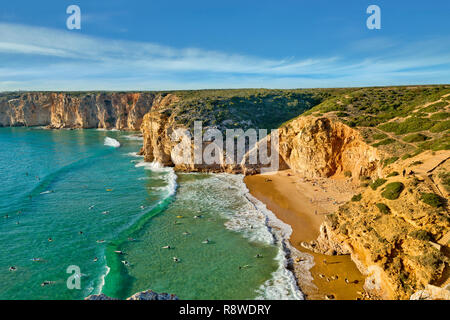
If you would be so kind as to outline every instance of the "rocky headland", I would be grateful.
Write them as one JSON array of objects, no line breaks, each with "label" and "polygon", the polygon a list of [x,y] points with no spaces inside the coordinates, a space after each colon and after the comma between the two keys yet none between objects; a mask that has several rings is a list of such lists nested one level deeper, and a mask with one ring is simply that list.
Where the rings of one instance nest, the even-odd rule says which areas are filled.
[{"label": "rocky headland", "polygon": [[[146,161],[157,162],[180,171],[195,171],[258,174],[265,165],[261,163],[249,163],[250,156],[264,144],[271,146],[271,136],[261,137],[255,145],[246,144],[247,149],[242,161],[232,164],[210,164],[186,162],[178,147],[182,141],[190,154],[194,153],[193,121],[203,121],[203,130],[214,129],[224,133],[228,129],[277,129],[279,138],[277,149],[280,170],[289,170],[288,178],[294,181],[284,189],[295,188],[294,197],[300,180],[308,178],[314,188],[320,186],[320,181],[342,181],[353,189],[352,198],[336,196],[326,211],[317,232],[317,239],[300,243],[303,250],[332,257],[345,255],[351,258],[361,273],[365,276],[363,298],[403,299],[448,298],[450,268],[450,216],[448,212],[450,151],[449,121],[450,109],[450,86],[368,88],[301,90],[205,91],[154,93],[12,93],[0,95],[0,126],[45,126],[49,128],[96,128],[130,130],[141,130],[144,140],[141,152]],[[215,141],[210,140],[201,142],[205,148]],[[270,183],[270,176],[266,176],[263,183]],[[226,159],[226,153],[218,155],[220,159]]]}]

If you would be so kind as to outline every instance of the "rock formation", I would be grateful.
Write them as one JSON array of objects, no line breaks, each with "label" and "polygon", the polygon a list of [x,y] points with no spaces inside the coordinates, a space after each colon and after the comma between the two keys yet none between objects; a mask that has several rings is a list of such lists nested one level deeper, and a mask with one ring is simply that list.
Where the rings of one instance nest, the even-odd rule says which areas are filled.
[{"label": "rock formation", "polygon": [[313,178],[322,177],[329,177],[347,173],[354,178],[358,178],[361,176],[378,176],[381,172],[380,160],[381,156],[377,149],[370,146],[365,143],[359,132],[338,121],[333,121],[327,118],[303,117],[299,117],[280,128],[280,154],[288,166],[295,172],[307,177]]},{"label": "rock formation", "polygon": [[[365,289],[372,294],[387,299],[408,299],[416,292],[412,298],[426,297],[437,298],[446,294],[435,288],[444,289],[448,284],[450,220],[445,201],[442,197],[442,203],[425,202],[422,195],[437,192],[434,185],[416,173],[405,175],[391,175],[377,188],[367,188],[360,197],[341,206],[336,213],[328,216],[320,229],[320,235],[318,240],[304,246],[317,252],[329,254],[350,254],[360,271],[366,275]],[[404,185],[396,199],[385,192],[391,184]]]},{"label": "rock formation", "polygon": [[[148,291],[144,291],[137,293],[130,297],[125,300],[178,300],[178,297],[176,295],[164,293],[159,294],[151,290],[146,290]],[[91,295],[85,298],[85,300],[119,300],[114,298],[109,297],[102,293],[98,295]]]},{"label": "rock formation", "polygon": [[62,93],[40,92],[25,93],[0,95],[0,126],[45,126],[56,129],[63,128],[95,128],[129,130],[139,130],[144,116],[151,108],[153,102],[162,99],[161,94],[145,93]]}]

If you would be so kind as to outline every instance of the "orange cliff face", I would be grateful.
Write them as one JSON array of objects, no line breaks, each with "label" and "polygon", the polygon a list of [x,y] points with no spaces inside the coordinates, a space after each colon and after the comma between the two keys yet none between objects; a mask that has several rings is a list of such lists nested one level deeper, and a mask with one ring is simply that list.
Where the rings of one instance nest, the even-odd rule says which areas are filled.
[{"label": "orange cliff face", "polygon": [[150,110],[154,100],[161,96],[153,93],[62,93],[40,92],[9,94],[0,97],[0,126],[46,126],[50,128],[95,128],[129,130],[139,130],[144,116]]}]

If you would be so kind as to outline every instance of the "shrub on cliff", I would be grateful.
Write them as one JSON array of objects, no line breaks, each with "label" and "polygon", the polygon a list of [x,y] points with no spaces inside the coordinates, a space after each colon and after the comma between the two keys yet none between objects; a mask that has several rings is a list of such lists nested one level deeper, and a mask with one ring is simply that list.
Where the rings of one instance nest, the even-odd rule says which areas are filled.
[{"label": "shrub on cliff", "polygon": [[450,129],[450,120],[445,120],[447,121],[442,121],[435,124],[430,130],[431,132],[436,133],[442,132],[447,130]]},{"label": "shrub on cliff", "polygon": [[356,202],[360,201],[362,198],[362,194],[360,193],[356,195],[354,195],[351,199],[351,201]]},{"label": "shrub on cliff", "polygon": [[431,206],[436,208],[441,207],[445,205],[446,200],[438,195],[437,195],[433,193],[422,193],[421,196],[421,200],[425,203]]},{"label": "shrub on cliff", "polygon": [[441,178],[443,184],[447,191],[450,191],[450,172],[443,172],[439,174],[439,178]]},{"label": "shrub on cliff", "polygon": [[387,180],[385,179],[380,178],[376,180],[370,184],[370,187],[374,190],[375,190],[380,186],[384,184]]},{"label": "shrub on cliff", "polygon": [[393,132],[398,135],[426,130],[430,129],[436,123],[431,120],[427,118],[413,117],[408,118],[402,122],[390,122],[380,125],[378,128],[384,131],[389,132]]},{"label": "shrub on cliff", "polygon": [[386,138],[388,139],[385,139],[379,142],[373,144],[373,145],[371,146],[376,147],[384,145],[388,145],[395,142],[395,140],[391,138]]},{"label": "shrub on cliff", "polygon": [[446,119],[450,117],[450,113],[446,112],[439,112],[441,113],[437,113],[430,116],[431,119],[434,120],[442,120]]},{"label": "shrub on cliff", "polygon": [[399,182],[392,182],[394,183],[389,183],[381,194],[383,197],[390,200],[394,200],[399,198],[400,194],[404,189],[404,187],[403,183]]},{"label": "shrub on cliff", "polygon": [[412,143],[415,142],[422,142],[427,140],[430,139],[429,137],[423,134],[419,133],[417,133],[409,135],[402,139],[406,142]]},{"label": "shrub on cliff", "polygon": [[395,162],[400,158],[398,157],[390,157],[392,158],[388,158],[384,160],[383,161],[383,167],[385,167]]},{"label": "shrub on cliff", "polygon": [[427,241],[432,241],[433,239],[432,235],[428,232],[425,230],[414,230],[416,231],[412,231],[409,235],[410,236],[413,238],[420,240]]},{"label": "shrub on cliff", "polygon": [[377,133],[375,134],[371,137],[375,140],[379,140],[387,138],[387,135],[383,133]]},{"label": "shrub on cliff", "polygon": [[396,171],[392,172],[386,176],[389,177],[397,176],[400,174]]},{"label": "shrub on cliff", "polygon": [[385,214],[389,214],[391,210],[390,209],[388,206],[382,203],[377,203],[376,205],[378,209],[379,209],[381,213]]}]

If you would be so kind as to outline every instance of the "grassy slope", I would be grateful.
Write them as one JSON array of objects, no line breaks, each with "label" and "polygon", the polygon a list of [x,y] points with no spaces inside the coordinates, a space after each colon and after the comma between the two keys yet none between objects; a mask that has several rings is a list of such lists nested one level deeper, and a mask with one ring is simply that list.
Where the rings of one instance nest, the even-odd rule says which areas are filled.
[{"label": "grassy slope", "polygon": [[342,94],[325,100],[320,104],[307,111],[304,115],[329,116],[337,119],[361,131],[367,142],[393,156],[406,158],[420,153],[426,150],[450,150],[450,125],[449,121],[450,99],[450,85],[441,85],[439,86],[389,87],[381,88],[360,88],[350,89]]}]

